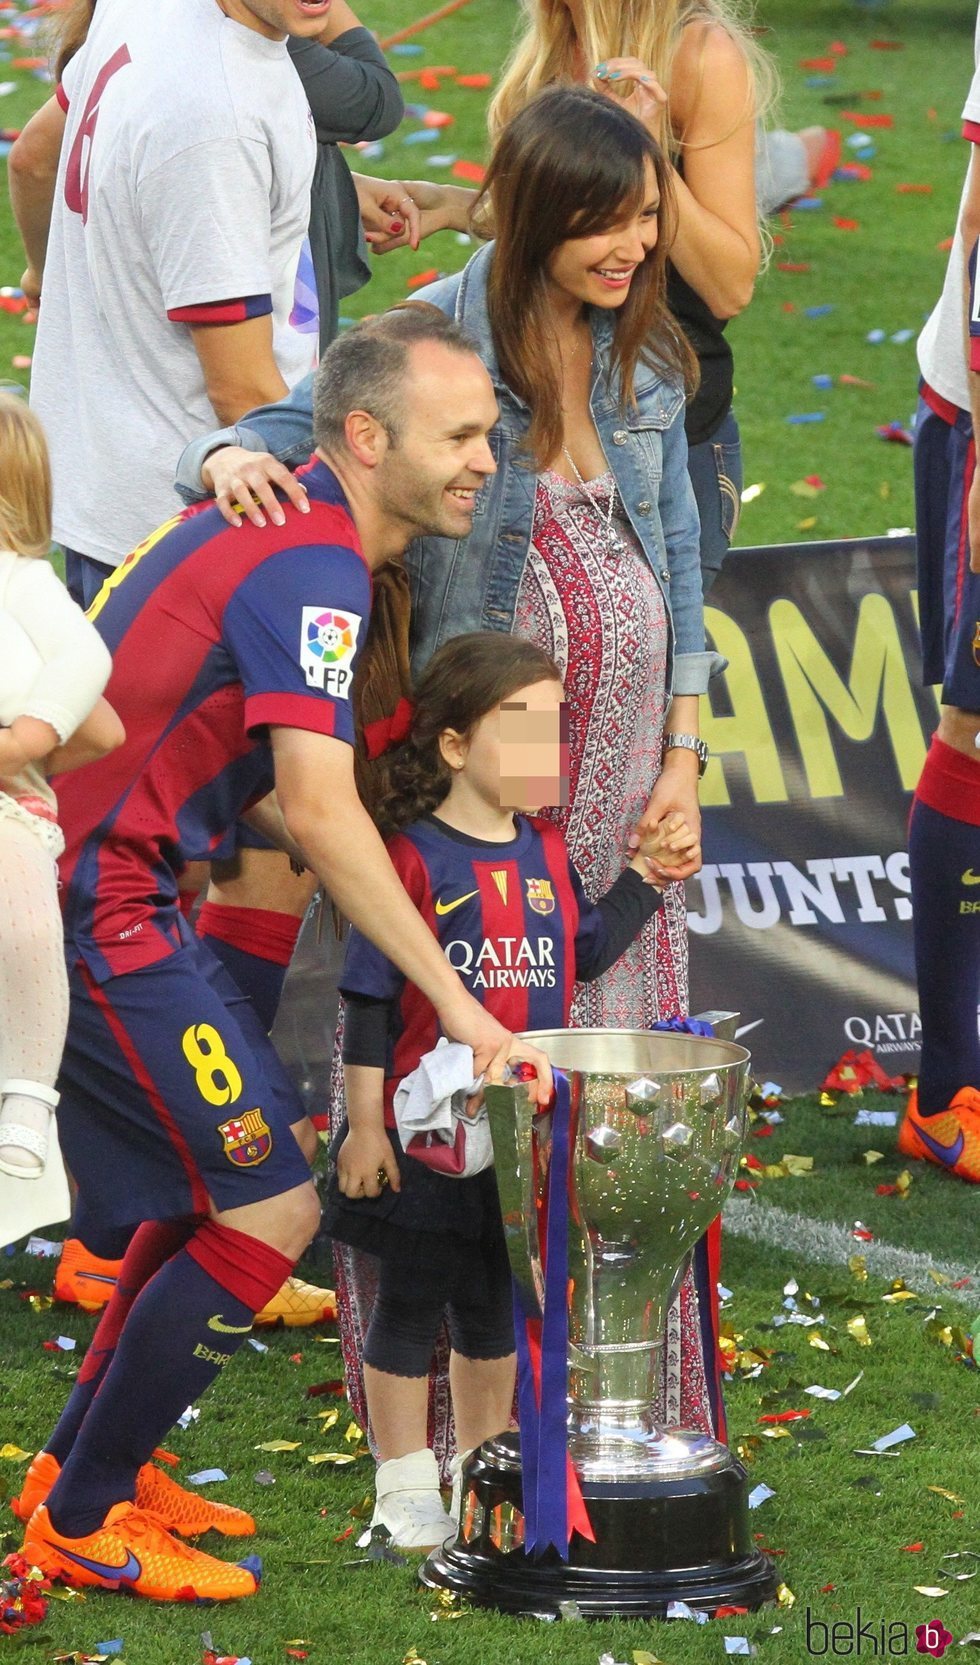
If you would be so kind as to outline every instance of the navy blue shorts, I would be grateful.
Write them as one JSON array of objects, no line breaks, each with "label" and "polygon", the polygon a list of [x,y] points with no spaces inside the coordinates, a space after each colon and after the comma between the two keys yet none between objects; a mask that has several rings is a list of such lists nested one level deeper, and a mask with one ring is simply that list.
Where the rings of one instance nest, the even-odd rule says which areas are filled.
[{"label": "navy blue shorts", "polygon": [[971,712],[980,712],[980,575],[970,573],[967,500],[974,471],[975,454],[970,416],[962,411],[951,424],[920,400],[916,421],[914,457],[918,583],[924,681],[926,685],[941,684],[943,703]]},{"label": "navy blue shorts", "polygon": [[68,1033],[59,1082],[58,1130],[64,1156],[89,1207],[111,1225],[181,1217],[215,1208],[222,1211],[276,1196],[309,1181],[311,1171],[290,1129],[306,1112],[253,1008],[206,945],[194,937],[164,961],[97,984],[81,961],[70,971],[70,1008]]}]

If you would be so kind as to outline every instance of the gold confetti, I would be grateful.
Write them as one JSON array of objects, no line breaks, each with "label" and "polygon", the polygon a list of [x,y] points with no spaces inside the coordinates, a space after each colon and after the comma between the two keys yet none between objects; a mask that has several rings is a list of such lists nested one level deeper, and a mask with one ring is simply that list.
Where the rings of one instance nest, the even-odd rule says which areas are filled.
[{"label": "gold confetti", "polygon": [[804,519],[797,523],[797,530],[804,531],[811,531],[817,524],[817,516],[812,516]]},{"label": "gold confetti", "polygon": [[355,1462],[358,1454],[332,1451],[307,1455],[307,1462],[312,1465],[331,1464],[335,1466],[343,1466]]},{"label": "gold confetti", "polygon": [[5,1443],[0,1449],[0,1459],[8,1461],[21,1462],[30,1459],[33,1454],[12,1443]]},{"label": "gold confetti", "polygon": [[836,1107],[837,1101],[837,1095],[827,1091],[822,1091],[820,1095],[820,1106],[827,1109]]},{"label": "gold confetti", "polygon": [[822,1335],[815,1331],[811,1331],[807,1339],[810,1346],[818,1350],[830,1352],[831,1348]]},{"label": "gold confetti", "polygon": [[791,1432],[788,1428],[781,1426],[765,1428],[762,1432],[761,1437],[771,1439],[792,1438]]},{"label": "gold confetti", "polygon": [[901,1197],[907,1196],[912,1184],[912,1176],[909,1170],[905,1169],[900,1173],[895,1182],[896,1192]]},{"label": "gold confetti", "polygon": [[633,1665],[664,1665],[658,1656],[647,1650],[641,1649],[634,1649],[632,1655]]},{"label": "gold confetti", "polygon": [[848,1258],[848,1268],[857,1281],[862,1282],[866,1282],[868,1277],[866,1258],[864,1255],[853,1255]]},{"label": "gold confetti", "polygon": [[961,1503],[965,1501],[963,1497],[956,1493],[940,1486],[930,1485],[925,1488],[931,1492],[949,1501],[956,1503]]},{"label": "gold confetti", "polygon": [[889,481],[882,481],[879,486],[879,497],[884,501],[889,500],[891,493],[891,487]]},{"label": "gold confetti", "polygon": [[865,1164],[872,1165],[884,1159],[884,1153],[873,1149],[863,1152],[863,1160]]},{"label": "gold confetti", "polygon": [[777,1601],[780,1606],[788,1609],[795,1605],[796,1599],[795,1594],[785,1582],[781,1582],[777,1587]]},{"label": "gold confetti", "polygon": [[468,1610],[464,1607],[459,1596],[454,1592],[447,1589],[439,1589],[436,1593],[437,1607],[430,1612],[430,1617],[433,1621],[448,1620],[457,1620],[465,1616]]},{"label": "gold confetti", "polygon": [[48,1311],[54,1304],[53,1297],[48,1295],[32,1294],[28,1298],[28,1302],[32,1309],[37,1313],[42,1313]]},{"label": "gold confetti", "polygon": [[947,1588],[936,1586],[913,1586],[916,1592],[930,1598],[941,1598],[946,1596],[950,1593]]},{"label": "gold confetti", "polygon": [[275,1440],[256,1445],[254,1449],[269,1453],[286,1452],[297,1450],[302,1442],[297,1441]]},{"label": "gold confetti", "polygon": [[790,1175],[796,1177],[813,1172],[814,1160],[812,1156],[805,1156],[784,1154],[782,1158],[782,1164]]},{"label": "gold confetti", "polygon": [[427,1665],[427,1663],[419,1654],[414,1645],[403,1657],[402,1665]]},{"label": "gold confetti", "polygon": [[363,1439],[363,1431],[355,1421],[351,1421],[344,1434],[345,1443],[352,1444],[356,1444]]},{"label": "gold confetti", "polygon": [[334,1427],[339,1420],[340,1410],[334,1407],[333,1409],[316,1413],[318,1418],[322,1423],[322,1431],[326,1431]]},{"label": "gold confetti", "polygon": [[846,1326],[847,1330],[859,1345],[869,1347],[873,1345],[872,1339],[868,1331],[866,1318],[862,1313],[847,1321]]},{"label": "gold confetti", "polygon": [[918,1299],[916,1292],[904,1289],[896,1290],[883,1296],[882,1301],[887,1304],[898,1304],[906,1301]]},{"label": "gold confetti", "polygon": [[814,485],[805,479],[800,479],[790,484],[789,491],[794,495],[801,498],[812,499],[820,495],[820,487]]}]

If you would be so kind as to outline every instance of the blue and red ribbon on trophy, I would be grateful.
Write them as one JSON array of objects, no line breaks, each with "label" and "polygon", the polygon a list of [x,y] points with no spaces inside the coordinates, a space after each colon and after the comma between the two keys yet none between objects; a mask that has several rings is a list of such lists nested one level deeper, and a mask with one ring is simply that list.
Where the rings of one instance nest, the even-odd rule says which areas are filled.
[{"label": "blue and red ribbon on trophy", "polygon": [[596,1541],[568,1448],[568,1225],[572,1188],[573,1139],[571,1125],[571,1098],[568,1077],[554,1070],[555,1094],[551,1106],[551,1151],[544,1202],[537,1224],[544,1279],[543,1314],[527,1312],[520,1286],[514,1283],[515,1326],[518,1364],[518,1403],[521,1446],[525,1553],[538,1556],[553,1548],[567,1561],[572,1533]]}]

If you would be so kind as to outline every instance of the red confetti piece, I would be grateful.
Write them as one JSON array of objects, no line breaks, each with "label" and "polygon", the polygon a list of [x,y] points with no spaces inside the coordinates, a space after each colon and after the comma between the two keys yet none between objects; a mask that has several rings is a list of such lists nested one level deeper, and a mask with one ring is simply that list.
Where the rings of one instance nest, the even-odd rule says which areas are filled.
[{"label": "red confetti piece", "polygon": [[847,45],[839,40],[835,40],[830,43],[828,51],[838,56],[846,55],[848,51]]},{"label": "red confetti piece", "polygon": [[419,72],[418,77],[418,83],[421,89],[429,91],[439,91],[441,86],[440,77],[431,69],[427,68]]},{"label": "red confetti piece", "polygon": [[834,72],[837,68],[836,58],[832,57],[817,57],[800,60],[799,67],[805,69],[823,72]]},{"label": "red confetti piece", "polygon": [[838,377],[839,385],[848,386],[870,390],[874,389],[876,384],[850,374],[844,373]]},{"label": "red confetti piece", "polygon": [[881,100],[884,95],[882,90],[866,90],[859,95],[863,100],[876,101]]},{"label": "red confetti piece", "polygon": [[474,89],[484,89],[492,85],[492,76],[486,73],[456,76],[456,84],[462,87]]},{"label": "red confetti piece", "polygon": [[898,1191],[897,1185],[892,1184],[883,1183],[876,1186],[876,1195],[881,1196],[889,1196],[896,1195]]},{"label": "red confetti piece", "polygon": [[451,171],[453,176],[473,183],[482,184],[485,174],[485,169],[482,165],[463,160],[459,160],[453,165]]},{"label": "red confetti piece", "polygon": [[895,190],[897,194],[916,194],[921,195],[932,194],[933,188],[932,184],[910,183],[900,183],[895,186]]},{"label": "red confetti piece", "polygon": [[893,116],[882,114],[873,114],[857,111],[841,111],[842,118],[861,126],[884,128],[891,128],[895,125]]},{"label": "red confetti piece", "polygon": [[352,1524],[343,1532],[335,1536],[333,1541],[338,1544],[343,1542],[350,1538],[354,1531],[354,1527]]},{"label": "red confetti piece", "polygon": [[938,242],[936,246],[940,252],[948,252],[952,249],[954,240],[952,236]]},{"label": "red confetti piece", "polygon": [[903,50],[905,43],[901,41],[880,39],[876,39],[869,42],[870,49],[882,51],[896,51]]},{"label": "red confetti piece", "polygon": [[836,1586],[831,1583],[821,1587],[821,1593],[831,1593],[836,1591]]},{"label": "red confetti piece", "polygon": [[860,222],[856,220],[839,216],[834,216],[832,222],[835,227],[843,231],[850,232],[860,230]]},{"label": "red confetti piece", "polygon": [[763,1126],[752,1130],[752,1136],[757,1138],[766,1137],[771,1137],[775,1131],[771,1125],[763,1125]]},{"label": "red confetti piece", "polygon": [[847,179],[862,182],[869,182],[873,177],[873,171],[869,165],[856,162],[847,162],[838,170],[841,175]]},{"label": "red confetti piece", "polygon": [[797,309],[795,303],[789,302],[784,302],[782,305],[782,311],[785,313],[794,313]]},{"label": "red confetti piece", "polygon": [[764,1165],[757,1157],[750,1153],[745,1156],[745,1163],[752,1170],[762,1172]]},{"label": "red confetti piece", "polygon": [[306,1397],[311,1398],[326,1396],[343,1397],[345,1393],[345,1385],[343,1379],[334,1379],[306,1387]]},{"label": "red confetti piece", "polygon": [[303,1355],[300,1351],[289,1356],[289,1362],[296,1364],[301,1364]]},{"label": "red confetti piece", "polygon": [[861,1227],[853,1229],[851,1234],[854,1239],[867,1242],[873,1241],[874,1235],[869,1229]]},{"label": "red confetti piece", "polygon": [[407,281],[406,287],[410,289],[418,288],[426,285],[436,280],[439,276],[438,270],[433,268],[409,278]]},{"label": "red confetti piece", "polygon": [[744,1179],[737,1179],[734,1183],[734,1189],[741,1191],[749,1191],[757,1188],[758,1182]]},{"label": "red confetti piece", "polygon": [[964,1518],[965,1511],[961,1510],[957,1510],[952,1513],[951,1518],[956,1519]]},{"label": "red confetti piece", "polygon": [[307,1650],[303,1650],[291,1648],[285,1650],[287,1657],[304,1660],[310,1657]]},{"label": "red confetti piece", "polygon": [[805,483],[811,486],[818,491],[826,489],[825,483],[818,474],[812,474],[804,477]]},{"label": "red confetti piece", "polygon": [[45,57],[25,57],[21,58],[16,58],[11,60],[11,68],[30,70],[47,67],[47,60]]},{"label": "red confetti piece", "polygon": [[969,1276],[963,1278],[952,1283],[950,1287],[957,1289],[971,1286],[972,1280]]},{"label": "red confetti piece", "polygon": [[731,1605],[722,1606],[715,1610],[713,1617],[719,1619],[737,1616],[741,1616],[747,1613],[749,1609],[743,1606]]},{"label": "red confetti piece", "polygon": [[807,273],[813,270],[810,263],[806,262],[794,262],[782,261],[777,263],[777,269],[787,273],[798,274]]},{"label": "red confetti piece", "polygon": [[923,1542],[916,1542],[901,1546],[902,1552],[917,1553],[922,1551],[925,1546]]},{"label": "red confetti piece", "polygon": [[779,1413],[771,1413],[760,1416],[757,1420],[760,1424],[782,1424],[811,1417],[810,1407],[799,1410],[789,1410]]},{"label": "red confetti piece", "polygon": [[423,127],[430,129],[443,129],[454,123],[455,118],[449,113],[433,110],[429,110],[423,118]]}]

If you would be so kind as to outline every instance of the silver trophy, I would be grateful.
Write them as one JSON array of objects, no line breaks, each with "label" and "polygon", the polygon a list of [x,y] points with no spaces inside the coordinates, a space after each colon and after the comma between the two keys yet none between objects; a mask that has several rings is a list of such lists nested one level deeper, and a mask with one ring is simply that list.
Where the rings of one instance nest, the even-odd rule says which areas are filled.
[{"label": "silver trophy", "polygon": [[[576,1029],[527,1035],[570,1080],[573,1181],[569,1221],[568,1439],[596,1542],[574,1535],[567,1563],[552,1551],[540,1558],[524,1551],[519,1435],[504,1434],[480,1447],[467,1464],[459,1535],[424,1563],[422,1582],[454,1589],[472,1601],[510,1611],[557,1617],[571,1602],[584,1616],[663,1615],[672,1599],[710,1610],[721,1605],[758,1606],[776,1593],[773,1566],[754,1546],[748,1526],[746,1473],[725,1445],[696,1430],[661,1427],[654,1414],[666,1320],[695,1248],[731,1192],[745,1135],[748,1052],[730,1041],[671,1032]],[[485,1089],[510,1264],[528,1311],[540,1310],[544,1291],[537,1222],[551,1155],[551,1117],[536,1115],[525,1085],[517,1083]]]}]

